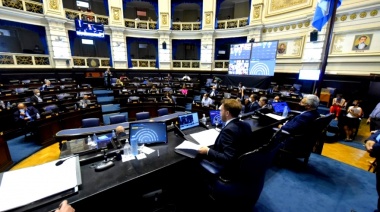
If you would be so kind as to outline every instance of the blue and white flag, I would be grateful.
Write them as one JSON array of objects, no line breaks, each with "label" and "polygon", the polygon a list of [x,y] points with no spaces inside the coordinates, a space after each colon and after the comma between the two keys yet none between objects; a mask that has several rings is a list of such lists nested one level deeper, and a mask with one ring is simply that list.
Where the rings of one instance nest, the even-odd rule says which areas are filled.
[{"label": "blue and white flag", "polygon": [[338,1],[337,8],[341,5],[342,1],[343,0],[319,0],[315,11],[314,18],[312,22],[312,26],[314,26],[318,31],[322,31],[321,30],[326,23],[328,22],[331,17],[333,12],[334,2],[337,1]]}]

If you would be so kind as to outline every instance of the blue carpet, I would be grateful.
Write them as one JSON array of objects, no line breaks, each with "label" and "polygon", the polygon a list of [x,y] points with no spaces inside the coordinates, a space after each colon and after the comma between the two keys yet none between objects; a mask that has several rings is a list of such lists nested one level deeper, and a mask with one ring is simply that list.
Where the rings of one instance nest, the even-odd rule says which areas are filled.
[{"label": "blue carpet", "polygon": [[23,135],[19,137],[15,138],[7,141],[7,142],[12,159],[15,165],[16,164],[29,156],[43,148],[41,147],[43,146],[38,145],[32,140],[25,140]]},{"label": "blue carpet", "polygon": [[269,169],[267,173],[264,188],[256,205],[254,211],[277,212],[287,212],[298,211],[309,212],[327,212],[344,211],[349,212],[374,211],[377,206],[377,198],[375,174],[340,162],[320,155],[312,154],[310,158],[308,169],[303,171],[295,168],[280,168],[275,166]]}]

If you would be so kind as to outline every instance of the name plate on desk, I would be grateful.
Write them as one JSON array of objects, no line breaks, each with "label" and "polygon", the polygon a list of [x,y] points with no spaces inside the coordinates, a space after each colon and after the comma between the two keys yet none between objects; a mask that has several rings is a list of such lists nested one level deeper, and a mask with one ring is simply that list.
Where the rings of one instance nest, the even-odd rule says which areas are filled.
[{"label": "name plate on desk", "polygon": [[54,89],[49,89],[49,91],[54,91]]},{"label": "name plate on desk", "polygon": [[294,99],[298,98],[295,96],[290,97],[293,99]]},{"label": "name plate on desk", "polygon": [[46,119],[51,118],[51,115],[49,115],[45,117]]},{"label": "name plate on desk", "polygon": [[9,94],[5,94],[5,96],[10,96],[12,94],[7,93]]},{"label": "name plate on desk", "polygon": [[95,106],[90,106],[90,108],[95,108]]},{"label": "name plate on desk", "polygon": [[47,103],[52,102],[52,100],[47,100]]}]

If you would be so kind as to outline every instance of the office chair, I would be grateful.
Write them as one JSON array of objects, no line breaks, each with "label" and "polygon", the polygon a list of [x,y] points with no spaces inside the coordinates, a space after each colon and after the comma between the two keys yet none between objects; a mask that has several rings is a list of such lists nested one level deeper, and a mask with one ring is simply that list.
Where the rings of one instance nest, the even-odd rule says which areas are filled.
[{"label": "office chair", "polygon": [[109,117],[110,121],[110,124],[115,124],[119,123],[126,122],[126,117],[125,115],[117,114],[119,115],[114,115]]},{"label": "office chair", "polygon": [[321,153],[328,126],[332,119],[336,117],[334,113],[331,113],[325,116],[317,118],[313,123],[309,130],[303,134],[298,135],[294,135],[289,133],[285,131],[282,131],[284,137],[283,141],[284,143],[284,147],[280,149],[279,154],[279,158],[283,157],[286,155],[296,158],[302,158],[305,167],[307,166],[311,152]]},{"label": "office chair", "polygon": [[52,104],[50,105],[44,106],[43,109],[45,112],[51,111],[53,113],[58,113],[59,111],[59,109],[57,105],[56,104]]},{"label": "office chair", "polygon": [[168,108],[161,108],[157,110],[158,117],[159,116],[167,115],[169,112],[168,113]]},{"label": "office chair", "polygon": [[150,117],[150,116],[149,112],[139,112],[137,113],[136,114],[136,120],[149,119]]},{"label": "office chair", "polygon": [[219,175],[219,171],[217,166],[213,166],[213,163],[206,160],[201,160],[201,165],[209,176],[207,186],[209,195],[214,202],[216,207],[221,207],[216,209],[222,211],[251,211],[259,198],[265,183],[265,175],[267,170],[271,165],[276,154],[283,145],[277,138],[277,132],[272,137],[269,142],[254,150],[241,155],[238,159],[237,164],[238,167],[236,176],[232,179],[228,180]]},{"label": "office chair", "polygon": [[88,118],[86,119],[82,119],[82,128],[86,128],[91,127],[100,126],[100,123],[99,118]]}]

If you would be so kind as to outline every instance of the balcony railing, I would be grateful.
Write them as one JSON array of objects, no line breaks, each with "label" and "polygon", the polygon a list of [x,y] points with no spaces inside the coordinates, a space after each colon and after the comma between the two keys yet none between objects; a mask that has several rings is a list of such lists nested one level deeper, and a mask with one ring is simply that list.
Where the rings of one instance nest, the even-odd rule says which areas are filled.
[{"label": "balcony railing", "polygon": [[13,65],[17,66],[20,65],[25,66],[23,65],[30,66],[28,65],[37,66],[50,66],[51,64],[49,55],[37,54],[32,54],[12,53],[0,53],[0,66],[9,65]]},{"label": "balcony railing", "polygon": [[172,63],[172,68],[175,69],[183,69],[181,68],[188,69],[199,69],[200,67],[200,61],[198,60],[173,60]]},{"label": "balcony railing", "polygon": [[172,30],[188,31],[192,31],[201,30],[201,23],[199,22],[173,22],[172,25]]},{"label": "balcony railing", "polygon": [[110,58],[91,57],[81,57],[73,56],[72,59],[74,66],[79,67],[110,67]]},{"label": "balcony railing", "polygon": [[153,30],[156,29],[157,25],[157,23],[156,21],[138,20],[128,19],[124,19],[125,21],[125,26],[128,28],[145,29],[149,29]]},{"label": "balcony railing", "polygon": [[222,20],[218,20],[217,23],[217,29],[223,29],[236,28],[243,27],[248,25],[248,18],[236,18],[238,19]]},{"label": "balcony railing", "polygon": [[219,69],[228,69],[229,63],[229,61],[227,60],[215,60],[214,63],[214,68]]},{"label": "balcony railing", "polygon": [[71,20],[79,19],[81,20],[94,22],[101,23],[105,25],[108,25],[109,23],[109,17],[92,13],[93,12],[85,12],[68,9],[65,9],[65,13],[66,17],[67,18]]},{"label": "balcony railing", "polygon": [[43,14],[43,4],[38,2],[23,0],[0,0],[1,1],[3,6],[25,11],[30,12],[41,14]]},{"label": "balcony railing", "polygon": [[156,68],[156,60],[154,59],[155,60],[141,59],[132,59],[132,64],[133,68]]}]

